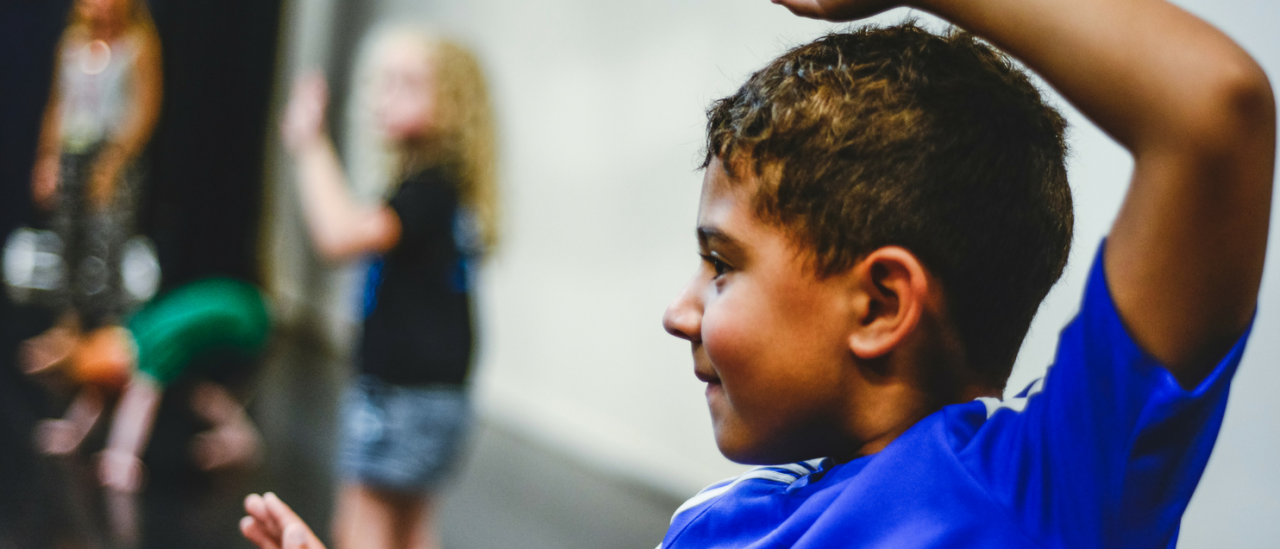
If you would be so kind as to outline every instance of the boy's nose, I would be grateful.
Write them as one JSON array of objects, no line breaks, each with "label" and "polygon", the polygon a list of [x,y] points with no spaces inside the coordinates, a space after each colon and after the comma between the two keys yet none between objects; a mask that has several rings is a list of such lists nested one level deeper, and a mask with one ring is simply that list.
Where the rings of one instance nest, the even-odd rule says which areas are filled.
[{"label": "boy's nose", "polygon": [[692,282],[685,286],[668,307],[663,316],[663,327],[671,335],[693,342],[700,342],[700,326],[702,315],[702,309],[700,300]]}]

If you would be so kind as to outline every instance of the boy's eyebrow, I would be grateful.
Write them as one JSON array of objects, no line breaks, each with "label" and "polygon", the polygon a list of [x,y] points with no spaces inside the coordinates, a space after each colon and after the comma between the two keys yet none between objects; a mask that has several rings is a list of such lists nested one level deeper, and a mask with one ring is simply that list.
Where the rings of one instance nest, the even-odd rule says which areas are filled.
[{"label": "boy's eyebrow", "polygon": [[699,226],[697,229],[699,244],[706,247],[714,244],[717,248],[721,248],[726,252],[740,252],[742,248],[740,244],[732,237],[716,227],[710,226]]}]

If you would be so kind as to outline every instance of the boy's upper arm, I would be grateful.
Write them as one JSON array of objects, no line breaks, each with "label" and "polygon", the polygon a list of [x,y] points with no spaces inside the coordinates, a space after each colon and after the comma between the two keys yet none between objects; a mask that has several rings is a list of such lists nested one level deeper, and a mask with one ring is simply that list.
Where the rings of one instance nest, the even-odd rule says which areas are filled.
[{"label": "boy's upper arm", "polygon": [[[1265,253],[1275,153],[1275,104],[1267,77],[1248,54],[1218,30],[1165,0],[908,0],[986,38],[1023,61],[1136,158],[1131,188],[1108,240],[1106,267],[1121,316],[1139,344],[1166,365],[1184,386],[1194,385],[1242,332],[1253,311]],[[865,0],[829,0],[838,3]]]},{"label": "boy's upper arm", "polygon": [[1201,99],[1199,112],[1188,112],[1184,120],[1169,122],[1166,136],[1135,141],[1131,146],[1136,159],[1133,180],[1123,206],[1109,236],[1104,258],[1107,275],[1119,315],[1139,345],[1166,365],[1184,387],[1195,386],[1242,333],[1252,317],[1266,249],[1275,149],[1275,105],[1265,76],[1242,51],[1239,57],[1220,60],[1230,68],[1209,77],[1219,80],[1212,97]]},{"label": "boy's upper arm", "polygon": [[1175,539],[1178,523],[1189,502],[1210,455],[1223,418],[1231,382],[1247,338],[1242,336],[1214,364],[1196,387],[1183,387],[1158,360],[1139,346],[1124,325],[1112,297],[1101,261],[1110,242],[1094,257],[1079,315],[1061,332],[1054,364],[1043,381],[1032,386],[1025,398],[985,402],[987,419],[958,453],[959,458],[996,500],[1003,502],[1025,531],[1036,538],[1061,540],[1068,547],[1118,547],[1153,546]]}]

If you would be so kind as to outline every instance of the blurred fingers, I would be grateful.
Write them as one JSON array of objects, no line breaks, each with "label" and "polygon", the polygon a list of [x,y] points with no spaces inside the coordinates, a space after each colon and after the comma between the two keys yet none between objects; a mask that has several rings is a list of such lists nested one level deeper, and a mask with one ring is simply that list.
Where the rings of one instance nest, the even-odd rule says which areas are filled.
[{"label": "blurred fingers", "polygon": [[264,494],[263,499],[269,512],[276,518],[284,528],[296,522],[302,524],[305,528],[305,524],[299,516],[286,504],[272,492],[268,492]]},{"label": "blurred fingers", "polygon": [[281,545],[267,533],[263,525],[252,516],[244,516],[240,522],[240,529],[244,537],[262,549],[281,549]]},{"label": "blurred fingers", "polygon": [[244,507],[250,518],[252,518],[266,536],[274,540],[280,540],[283,534],[283,527],[277,519],[268,509],[263,497],[256,494],[251,494],[246,498]]},{"label": "blurred fingers", "polygon": [[799,16],[830,21],[850,21],[871,16],[904,3],[896,0],[771,0],[776,4],[784,6],[794,14]]},{"label": "blurred fingers", "polygon": [[300,517],[274,493],[268,492],[263,495],[251,494],[245,499],[245,509],[249,515],[241,520],[241,530],[244,535],[260,547],[272,549],[324,549],[323,545]]},{"label": "blurred fingers", "polygon": [[282,545],[283,549],[323,549],[323,547],[308,528],[302,522],[296,522],[289,526],[285,531],[283,544]]},{"label": "blurred fingers", "polygon": [[774,4],[780,5],[786,8],[794,14],[800,16],[814,18],[820,18],[822,14],[816,1],[814,0],[772,0]]}]

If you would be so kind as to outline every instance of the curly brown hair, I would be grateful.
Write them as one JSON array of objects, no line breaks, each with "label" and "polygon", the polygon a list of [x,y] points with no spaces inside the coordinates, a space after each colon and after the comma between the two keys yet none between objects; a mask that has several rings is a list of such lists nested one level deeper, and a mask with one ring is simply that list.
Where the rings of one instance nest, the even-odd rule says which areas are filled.
[{"label": "curly brown hair", "polygon": [[965,346],[965,362],[988,387],[1003,388],[1036,309],[1065,267],[1072,237],[1073,213],[1065,166],[1065,121],[1010,59],[968,33],[953,30],[939,37],[909,21],[892,27],[869,27],[829,35],[787,52],[756,73],[733,95],[716,101],[708,111],[706,166],[717,157],[735,180],[737,170],[752,169],[760,182],[755,201],[758,217],[780,227],[812,251],[819,277],[844,272],[872,250],[893,244],[908,249],[941,281],[951,319]]}]

